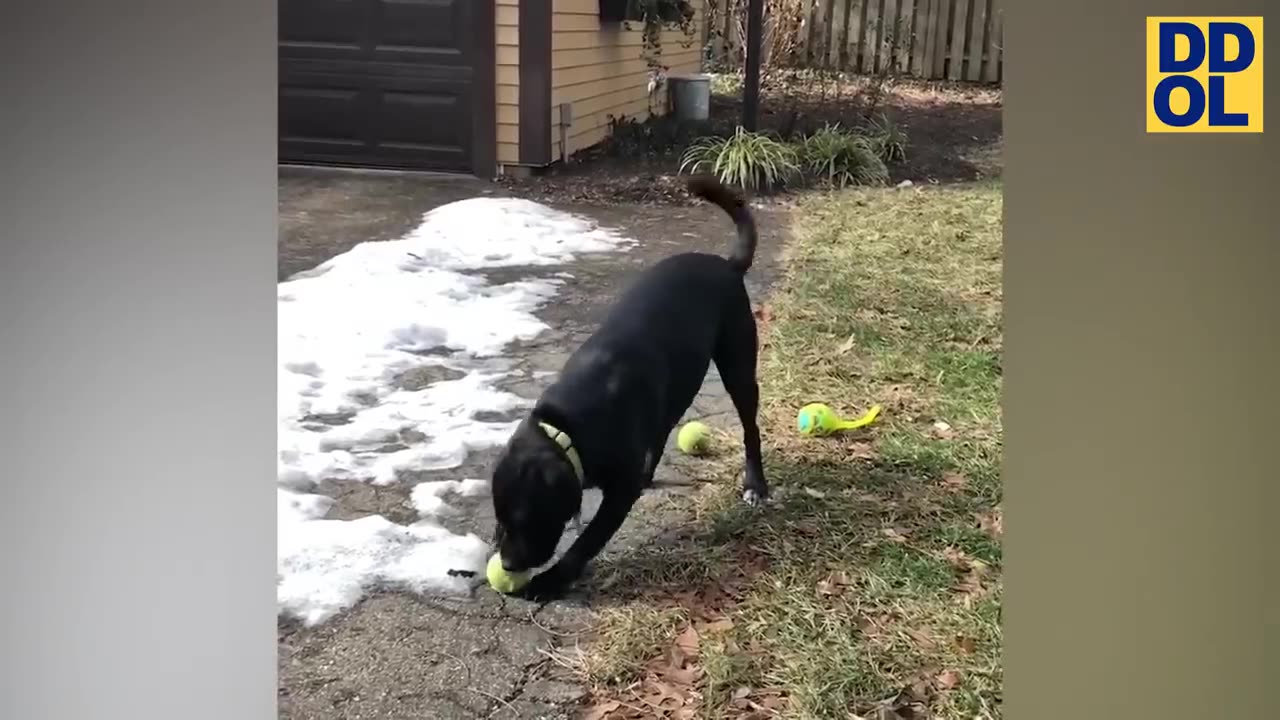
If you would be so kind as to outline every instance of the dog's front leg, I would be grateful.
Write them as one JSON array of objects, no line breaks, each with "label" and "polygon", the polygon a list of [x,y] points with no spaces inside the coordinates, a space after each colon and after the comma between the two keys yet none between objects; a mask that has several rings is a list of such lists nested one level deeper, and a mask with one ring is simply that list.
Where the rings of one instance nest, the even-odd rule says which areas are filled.
[{"label": "dog's front leg", "polygon": [[598,511],[565,553],[552,567],[534,577],[521,593],[525,598],[541,601],[553,599],[560,596],[581,576],[586,566],[605,546],[621,526],[639,496],[616,491],[611,494],[605,494]]}]

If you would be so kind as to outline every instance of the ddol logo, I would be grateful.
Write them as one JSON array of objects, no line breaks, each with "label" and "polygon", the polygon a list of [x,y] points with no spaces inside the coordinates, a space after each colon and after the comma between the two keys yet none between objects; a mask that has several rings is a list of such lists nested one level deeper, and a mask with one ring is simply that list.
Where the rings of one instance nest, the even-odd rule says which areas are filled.
[{"label": "ddol logo", "polygon": [[1259,17],[1148,17],[1147,22],[1147,127],[1148,133],[1181,132],[1215,133],[1220,132],[1263,133],[1263,19]]}]

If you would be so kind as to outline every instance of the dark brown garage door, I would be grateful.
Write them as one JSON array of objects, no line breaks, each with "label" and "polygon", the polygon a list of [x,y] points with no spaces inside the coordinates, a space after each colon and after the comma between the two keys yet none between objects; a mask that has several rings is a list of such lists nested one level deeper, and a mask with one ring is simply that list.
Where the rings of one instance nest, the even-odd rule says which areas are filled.
[{"label": "dark brown garage door", "polygon": [[492,133],[493,0],[279,0],[279,159],[283,162],[484,173],[486,158],[485,132]]}]

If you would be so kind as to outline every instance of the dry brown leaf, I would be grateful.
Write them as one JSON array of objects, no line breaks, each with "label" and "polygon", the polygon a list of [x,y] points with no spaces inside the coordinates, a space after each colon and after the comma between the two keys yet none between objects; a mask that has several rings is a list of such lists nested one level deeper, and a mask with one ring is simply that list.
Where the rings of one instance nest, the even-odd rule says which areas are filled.
[{"label": "dry brown leaf", "polygon": [[760,698],[757,704],[768,710],[776,710],[782,707],[785,703],[785,699],[781,696],[775,693],[764,696]]},{"label": "dry brown leaf", "polygon": [[675,645],[686,657],[695,657],[698,655],[699,643],[699,635],[697,630],[691,624],[676,638]]},{"label": "dry brown leaf", "polygon": [[855,337],[851,334],[836,350],[836,355],[843,355],[849,352],[855,346]]},{"label": "dry brown leaf", "polygon": [[944,558],[954,567],[961,570],[969,570],[971,565],[971,559],[961,550],[953,546],[947,546],[942,553]]},{"label": "dry brown leaf", "polygon": [[938,643],[937,639],[921,630],[913,629],[908,629],[908,633],[921,649],[927,649],[936,647]]},{"label": "dry brown leaf", "polygon": [[991,511],[975,515],[979,528],[990,537],[997,540],[1001,539],[1003,534],[1003,517],[1001,508],[998,506]]},{"label": "dry brown leaf", "polygon": [[684,702],[685,695],[670,684],[661,680],[650,680],[645,684],[650,690],[649,698],[656,701],[650,703],[655,704],[666,698],[674,697]]},{"label": "dry brown leaf", "polygon": [[643,683],[643,692],[636,694],[637,698],[642,704],[665,710],[673,710],[689,704],[690,695],[687,689],[680,689],[670,683],[651,678]]},{"label": "dry brown leaf", "polygon": [[602,720],[611,713],[615,712],[621,707],[621,703],[617,701],[604,701],[595,704],[588,708],[583,715],[583,720]]},{"label": "dry brown leaf", "polygon": [[832,573],[822,580],[816,583],[815,590],[818,595],[823,596],[828,596],[842,594],[846,589],[854,584],[854,581],[847,571],[840,570]]},{"label": "dry brown leaf", "polygon": [[867,442],[854,442],[849,445],[849,456],[854,459],[871,460],[875,459],[877,456],[871,443]]},{"label": "dry brown leaf", "polygon": [[962,636],[957,636],[955,639],[955,644],[960,651],[965,654],[975,654],[977,647],[976,639]]},{"label": "dry brown leaf", "polygon": [[959,491],[966,487],[968,483],[968,478],[962,473],[949,471],[942,474],[942,485],[949,490],[954,491]]},{"label": "dry brown leaf", "polygon": [[882,718],[900,718],[904,720],[911,720],[922,717],[933,694],[933,678],[926,675],[920,677],[904,688],[891,699],[882,705]]},{"label": "dry brown leaf", "polygon": [[964,574],[960,579],[955,588],[959,592],[964,596],[962,600],[966,607],[972,607],[972,596],[983,593],[986,589],[983,577],[986,571],[975,569]]},{"label": "dry brown leaf", "polygon": [[897,543],[906,543],[908,539],[905,531],[895,528],[883,528],[881,532],[887,538],[891,541]]},{"label": "dry brown leaf", "polygon": [[760,336],[768,335],[763,331],[768,328],[772,320],[772,314],[770,306],[766,303],[754,309],[753,314],[756,319]]},{"label": "dry brown leaf", "polygon": [[691,667],[689,668],[672,668],[663,675],[672,682],[682,685],[691,686],[697,683],[705,675],[701,667]]},{"label": "dry brown leaf", "polygon": [[726,632],[734,628],[734,624],[732,620],[728,618],[720,618],[703,626],[701,632],[706,633],[717,633]]},{"label": "dry brown leaf", "polygon": [[935,681],[938,688],[944,690],[949,690],[954,688],[960,684],[960,677],[959,673],[953,670],[947,670],[936,676]]}]

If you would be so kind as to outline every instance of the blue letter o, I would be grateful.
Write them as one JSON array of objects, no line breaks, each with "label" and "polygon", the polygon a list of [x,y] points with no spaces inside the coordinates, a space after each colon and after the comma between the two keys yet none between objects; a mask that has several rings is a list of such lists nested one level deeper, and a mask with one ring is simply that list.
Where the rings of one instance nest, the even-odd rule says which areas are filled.
[{"label": "blue letter o", "polygon": [[[1205,112],[1206,100],[1204,89],[1193,77],[1182,75],[1171,75],[1161,80],[1155,89],[1153,101],[1155,113],[1163,124],[1174,127],[1188,127],[1199,121]],[[1190,99],[1189,107],[1185,113],[1180,115],[1173,112],[1170,106],[1170,98],[1174,88],[1183,88],[1188,92]]]}]

